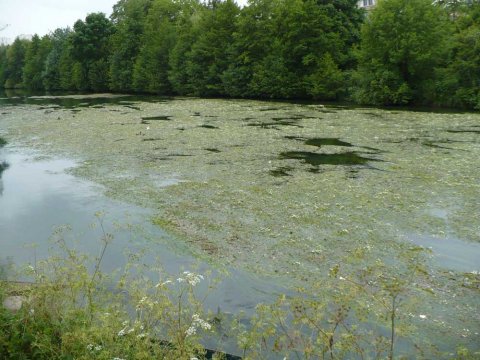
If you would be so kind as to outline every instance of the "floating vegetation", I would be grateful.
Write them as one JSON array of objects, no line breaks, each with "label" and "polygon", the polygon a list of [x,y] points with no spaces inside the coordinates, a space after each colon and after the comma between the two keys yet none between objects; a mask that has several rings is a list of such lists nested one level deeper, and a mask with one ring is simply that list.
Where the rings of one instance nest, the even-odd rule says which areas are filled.
[{"label": "floating vegetation", "polygon": [[0,148],[4,147],[7,143],[8,142],[4,139],[0,137]]},{"label": "floating vegetation", "polygon": [[[427,234],[435,239],[452,238],[480,244],[478,224],[480,189],[480,149],[473,134],[454,133],[480,129],[472,126],[480,123],[480,114],[411,112],[402,110],[332,108],[335,113],[322,113],[322,121],[318,121],[318,114],[331,109],[310,105],[242,100],[187,99],[183,98],[159,102],[136,100],[144,118],[167,114],[175,121],[166,121],[147,130],[139,122],[138,112],[113,112],[124,107],[117,101],[105,104],[106,111],[85,108],[74,116],[67,110],[62,115],[62,122],[38,109],[39,103],[8,107],[10,114],[2,116],[1,131],[18,144],[50,154],[64,154],[89,160],[72,170],[74,174],[104,185],[112,197],[157,210],[157,218],[168,219],[174,242],[210,260],[268,275],[282,274],[281,282],[295,286],[321,281],[335,264],[341,264],[343,254],[358,255],[356,249],[361,248],[361,260],[350,270],[357,271],[381,258],[386,262],[402,262],[395,257],[398,249],[411,245],[408,235],[412,233]],[[477,340],[462,329],[478,329],[478,319],[472,315],[473,296],[460,286],[449,292],[438,291],[436,300],[419,304],[419,314],[436,309],[437,314],[422,322],[422,333],[437,334],[436,343],[465,341],[473,344]],[[197,129],[208,121],[200,114],[219,115],[212,124],[220,128],[208,132]],[[159,189],[156,183],[160,177],[174,177],[182,182]],[[424,265],[435,274],[441,274],[440,266],[433,251],[431,262]],[[440,218],[425,211],[430,206],[448,211],[448,217]],[[462,151],[433,151],[436,146],[455,148]],[[132,126],[111,126],[112,123],[124,123]],[[21,121],[27,117],[42,121]],[[458,294],[455,301],[450,298],[453,293]],[[363,171],[375,168],[382,171]],[[135,136],[141,130],[142,137]]]},{"label": "floating vegetation", "polygon": [[209,129],[219,129],[218,127],[211,125],[207,124],[203,124],[198,127]]}]

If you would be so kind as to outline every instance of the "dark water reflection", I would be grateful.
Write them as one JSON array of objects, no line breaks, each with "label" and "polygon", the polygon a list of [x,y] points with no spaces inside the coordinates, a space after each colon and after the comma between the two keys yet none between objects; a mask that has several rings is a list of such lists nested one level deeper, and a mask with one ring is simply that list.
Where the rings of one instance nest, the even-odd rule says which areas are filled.
[{"label": "dark water reflection", "polygon": [[287,152],[283,152],[279,155],[281,159],[295,159],[300,160],[306,163],[314,166],[327,165],[362,165],[375,161],[381,161],[373,158],[364,157],[360,155],[356,152],[348,152],[333,154],[318,153],[303,151],[289,151]]},{"label": "dark water reflection", "polygon": [[318,147],[325,146],[337,146],[348,147],[352,147],[353,145],[347,142],[345,142],[335,138],[313,138],[305,141],[305,145],[310,145]]},{"label": "dark water reflection", "polygon": [[74,111],[81,111],[81,109],[90,107],[95,108],[101,108],[105,105],[119,105],[139,111],[139,107],[135,105],[138,102],[152,102],[156,103],[169,101],[168,97],[151,96],[141,95],[127,95],[97,94],[93,96],[86,95],[82,96],[76,93],[71,94],[62,92],[58,94],[46,95],[43,93],[37,96],[25,93],[20,91],[13,93],[10,91],[4,94],[0,93],[0,106],[5,105],[21,105],[25,104],[32,105],[39,105],[39,110],[52,111],[64,108],[71,109]]}]

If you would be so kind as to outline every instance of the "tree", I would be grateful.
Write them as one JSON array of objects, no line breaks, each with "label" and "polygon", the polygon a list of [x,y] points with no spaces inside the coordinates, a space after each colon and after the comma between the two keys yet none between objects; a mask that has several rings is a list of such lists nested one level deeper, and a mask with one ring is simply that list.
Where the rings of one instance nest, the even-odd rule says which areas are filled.
[{"label": "tree", "polygon": [[1,46],[0,44],[0,88],[4,88],[5,82],[7,78],[7,52],[8,46],[2,44]]},{"label": "tree", "polygon": [[23,40],[18,37],[14,41],[12,45],[8,47],[6,54],[6,68],[5,70],[6,78],[4,86],[6,88],[19,88],[23,87],[23,68],[25,63],[25,59],[26,49],[28,47],[29,41],[27,40]]},{"label": "tree", "polygon": [[64,64],[65,63],[67,51],[70,55],[70,51],[69,38],[72,31],[68,28],[63,29],[59,28],[49,35],[50,43],[51,41],[50,51],[46,57],[45,64],[42,76],[44,88],[47,90],[52,90],[69,89],[69,87],[62,86],[66,79],[71,77],[69,65],[67,64],[63,68],[69,72],[66,76],[61,69],[62,59]]},{"label": "tree", "polygon": [[317,0],[251,0],[248,7],[243,9],[238,19],[238,29],[234,35],[233,53],[229,68],[223,74],[224,86],[230,96],[251,96],[289,98],[297,98],[312,97],[325,99],[336,98],[346,87],[343,72],[354,64],[351,48],[359,40],[359,27],[363,20],[362,11],[357,8],[354,0],[323,1]]},{"label": "tree", "polygon": [[175,44],[176,38],[175,24],[182,6],[177,1],[169,0],[155,0],[147,15],[142,45],[138,56],[135,62],[133,74],[133,88],[138,91],[142,91],[163,94],[172,93],[171,85],[168,79],[170,53]]},{"label": "tree", "polygon": [[211,0],[202,10],[197,26],[198,37],[187,54],[187,70],[192,88],[194,89],[193,94],[199,96],[221,96],[225,94],[222,78],[223,72],[227,70],[231,60],[229,54],[229,47],[233,42],[233,35],[236,30],[236,20],[240,10],[233,0]]},{"label": "tree", "polygon": [[435,67],[440,64],[448,49],[446,43],[448,32],[448,22],[444,12],[438,7],[432,4],[430,0],[385,0],[379,2],[377,6],[372,10],[362,28],[361,34],[362,38],[358,56],[359,66],[355,78],[357,83],[356,100],[362,103],[381,104],[404,104],[412,102],[421,103],[431,101],[431,95],[434,81]]},{"label": "tree", "polygon": [[476,2],[469,5],[464,3],[462,5],[455,2],[455,15],[452,19],[455,30],[452,34],[451,39],[451,49],[450,60],[447,66],[437,70],[437,102],[443,105],[459,107],[480,109],[480,3]]},{"label": "tree", "polygon": [[223,86],[227,95],[237,97],[251,97],[256,90],[251,87],[255,67],[267,56],[274,40],[272,37],[274,34],[272,16],[277,0],[250,0],[248,6],[244,7],[238,17],[236,27],[236,31],[233,35],[233,43],[229,48],[230,63],[228,67],[222,75]]},{"label": "tree", "polygon": [[85,22],[81,20],[77,20],[74,25],[74,30],[71,36],[72,54],[77,63],[74,64],[73,73],[75,87],[79,90],[91,89],[95,91],[108,89],[108,73],[109,41],[113,31],[113,26],[103,13],[93,13],[86,16]]},{"label": "tree", "polygon": [[110,77],[110,88],[115,91],[133,91],[133,71],[134,65],[142,44],[142,38],[144,30],[145,21],[153,0],[121,0],[114,6],[111,18],[115,31],[111,38],[111,46],[112,50],[110,60],[110,67],[109,71]]},{"label": "tree", "polygon": [[196,91],[192,87],[190,76],[189,67],[190,52],[193,45],[198,38],[199,34],[198,32],[199,28],[198,24],[201,17],[201,6],[198,0],[184,0],[181,5],[181,9],[175,25],[175,30],[177,34],[176,42],[169,56],[169,66],[168,77],[173,89],[177,94],[186,95],[192,95]]},{"label": "tree", "polygon": [[35,34],[27,47],[25,59],[25,65],[23,69],[23,82],[25,87],[30,90],[40,90],[44,88],[43,80],[44,70],[46,64],[46,60],[51,49],[51,41],[49,36],[45,36],[41,39]]}]

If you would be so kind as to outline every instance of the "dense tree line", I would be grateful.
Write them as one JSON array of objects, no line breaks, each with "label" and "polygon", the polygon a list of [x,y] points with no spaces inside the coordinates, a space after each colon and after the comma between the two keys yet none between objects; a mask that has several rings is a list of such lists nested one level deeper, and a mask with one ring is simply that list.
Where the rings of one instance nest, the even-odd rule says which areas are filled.
[{"label": "dense tree line", "polygon": [[480,5],[479,1],[441,0],[433,3],[429,0],[383,0],[368,14],[356,6],[357,0],[250,0],[247,6],[241,8],[232,0],[120,0],[114,7],[110,20],[103,13],[93,13],[75,23],[72,29],[59,29],[41,38],[36,35],[29,40],[17,38],[11,45],[0,46],[0,86],[33,90],[58,90],[139,92],[169,95],[173,94],[211,97],[296,98],[331,100],[348,99],[361,103],[378,105],[417,104],[480,108]]}]

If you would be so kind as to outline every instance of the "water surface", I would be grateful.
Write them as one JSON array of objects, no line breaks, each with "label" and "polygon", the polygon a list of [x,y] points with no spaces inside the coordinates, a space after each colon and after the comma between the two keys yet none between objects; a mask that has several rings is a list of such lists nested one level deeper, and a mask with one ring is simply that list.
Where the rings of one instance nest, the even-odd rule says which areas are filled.
[{"label": "water surface", "polygon": [[[56,229],[69,227],[64,234],[68,246],[93,257],[98,256],[102,246],[100,239],[102,235],[99,225],[99,219],[94,214],[102,211],[105,231],[114,235],[114,240],[108,247],[102,263],[102,270],[108,273],[125,266],[127,253],[138,253],[147,249],[147,255],[143,261],[153,264],[159,263],[168,275],[174,276],[185,270],[198,269],[201,273],[211,269],[215,277],[224,277],[220,273],[180,249],[169,248],[166,243],[170,238],[159,228],[150,224],[151,210],[109,199],[101,194],[104,189],[93,183],[79,179],[69,174],[68,170],[76,166],[75,162],[62,158],[39,157],[36,153],[24,150],[4,150],[0,151],[0,158],[11,164],[3,173],[0,182],[3,186],[3,193],[0,192],[0,241],[1,251],[0,264],[14,263],[19,265],[32,264],[47,257],[52,249],[58,249],[53,242],[49,240]],[[241,310],[251,314],[259,300],[268,301],[275,294],[284,292],[283,288],[267,279],[262,279],[234,269],[230,269],[230,275],[218,284],[215,290],[208,290],[205,283],[200,285],[200,293],[210,293],[205,306],[214,311],[221,310],[227,312],[236,313]],[[170,179],[159,183],[159,187],[172,186],[178,183],[178,179]]]}]

